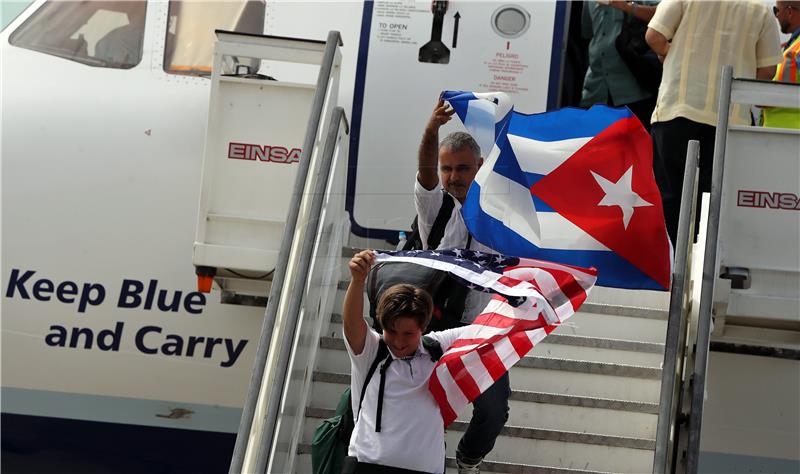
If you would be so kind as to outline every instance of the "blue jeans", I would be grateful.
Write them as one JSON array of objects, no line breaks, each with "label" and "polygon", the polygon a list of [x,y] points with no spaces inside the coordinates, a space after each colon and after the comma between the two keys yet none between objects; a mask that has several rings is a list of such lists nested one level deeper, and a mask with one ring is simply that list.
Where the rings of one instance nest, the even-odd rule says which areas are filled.
[{"label": "blue jeans", "polygon": [[473,402],[473,415],[468,427],[460,441],[457,449],[462,457],[477,460],[483,458],[493,449],[496,439],[507,421],[509,412],[508,399],[511,392],[508,372],[507,372]]}]

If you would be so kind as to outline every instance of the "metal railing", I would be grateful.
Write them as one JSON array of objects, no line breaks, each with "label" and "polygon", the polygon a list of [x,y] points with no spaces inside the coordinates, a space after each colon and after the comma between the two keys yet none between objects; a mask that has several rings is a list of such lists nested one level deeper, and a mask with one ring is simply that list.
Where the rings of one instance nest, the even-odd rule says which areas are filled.
[{"label": "metal railing", "polygon": [[274,443],[280,409],[285,392],[284,388],[287,384],[290,359],[294,346],[307,284],[320,221],[323,201],[328,183],[335,150],[339,142],[342,124],[346,135],[349,131],[343,108],[337,106],[333,112],[325,141],[325,147],[321,156],[316,176],[314,176],[315,185],[312,193],[305,195],[303,199],[309,199],[310,210],[303,224],[308,230],[295,257],[294,277],[291,288],[285,288],[288,307],[285,311],[288,318],[280,336],[280,343],[273,347],[277,353],[274,362],[275,373],[270,386],[263,423],[261,441],[257,446],[258,451],[253,472],[260,473],[267,471]]},{"label": "metal railing", "polygon": [[662,378],[653,469],[653,474],[664,474],[673,471],[677,443],[676,436],[678,431],[676,427],[681,421],[681,407],[680,398],[683,387],[684,364],[687,353],[687,341],[691,300],[691,251],[694,232],[698,182],[699,142],[691,139],[688,144],[680,208],[679,222],[671,287],[669,314],[662,371]]},{"label": "metal railing", "polygon": [[[720,268],[719,244],[726,150],[729,133],[731,104],[743,104],[764,106],[800,108],[800,95],[795,84],[775,83],[745,79],[734,79],[732,66],[724,66],[720,81],[718,105],[718,121],[716,129],[711,188],[703,259],[702,278],[695,336],[688,339],[689,348],[684,361],[685,372],[683,386],[662,387],[662,404],[670,402],[668,419],[660,420],[657,435],[657,454],[653,472],[681,472],[696,473],[699,467],[702,424],[715,297]],[[664,373],[666,378],[668,370],[665,357]],[[681,394],[676,405],[674,398],[676,394]],[[677,385],[680,381],[676,378],[672,382]],[[670,373],[678,367],[670,367]],[[668,407],[662,406],[662,410],[666,411]]]},{"label": "metal railing", "polygon": [[721,201],[721,193],[730,107],[732,71],[732,67],[724,66],[719,93],[718,122],[716,130],[710,201],[709,206],[701,290],[695,347],[694,366],[690,380],[691,386],[691,401],[688,424],[688,442],[686,462],[686,472],[695,473],[698,467],[701,428],[703,412],[703,400],[706,381],[707,364],[710,339],[712,310],[717,266],[717,250]]},{"label": "metal railing", "polygon": [[[254,465],[259,472],[264,472],[267,460],[262,449],[250,454],[251,438],[259,438],[261,434],[267,434],[269,443],[261,442],[258,446],[271,445],[272,430],[263,429],[261,433],[250,433],[256,416],[257,406],[268,363],[268,357],[274,348],[272,346],[273,335],[285,282],[287,278],[290,257],[295,238],[294,231],[297,225],[309,176],[309,171],[326,103],[331,99],[329,91],[335,60],[342,42],[338,31],[331,31],[328,36],[322,62],[318,73],[317,86],[312,105],[296,179],[292,194],[283,237],[270,292],[251,376],[249,388],[243,410],[229,471],[232,474],[242,472],[249,454],[256,456]],[[277,411],[276,407],[268,405],[266,409],[267,417],[265,427],[274,422],[274,415],[268,415]]]}]

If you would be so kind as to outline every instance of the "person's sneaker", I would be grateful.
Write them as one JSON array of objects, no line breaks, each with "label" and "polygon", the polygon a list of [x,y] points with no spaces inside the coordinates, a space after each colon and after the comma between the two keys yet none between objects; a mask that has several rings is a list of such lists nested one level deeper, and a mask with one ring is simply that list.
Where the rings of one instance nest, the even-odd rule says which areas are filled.
[{"label": "person's sneaker", "polygon": [[461,455],[461,453],[457,451],[456,454],[456,461],[458,474],[480,474],[480,466],[483,458],[469,458],[465,456]]}]

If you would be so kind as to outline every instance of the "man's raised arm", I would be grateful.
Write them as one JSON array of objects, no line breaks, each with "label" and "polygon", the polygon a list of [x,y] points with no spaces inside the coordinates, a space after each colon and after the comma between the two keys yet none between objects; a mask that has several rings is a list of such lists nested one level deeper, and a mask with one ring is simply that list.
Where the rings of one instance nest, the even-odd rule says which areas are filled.
[{"label": "man's raised arm", "polygon": [[438,150],[439,138],[438,133],[441,126],[448,122],[455,111],[451,108],[440,98],[424,131],[418,154],[418,182],[426,189],[431,190],[439,183],[438,172]]}]

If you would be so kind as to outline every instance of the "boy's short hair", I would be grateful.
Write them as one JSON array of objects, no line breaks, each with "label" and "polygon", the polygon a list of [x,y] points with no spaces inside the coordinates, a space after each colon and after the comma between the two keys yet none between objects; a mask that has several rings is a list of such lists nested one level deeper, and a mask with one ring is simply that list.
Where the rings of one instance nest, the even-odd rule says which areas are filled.
[{"label": "boy's short hair", "polygon": [[433,303],[430,294],[424,289],[408,284],[401,283],[392,286],[383,292],[378,303],[376,314],[382,328],[394,330],[395,321],[403,316],[414,319],[424,333],[431,319],[433,310]]}]

